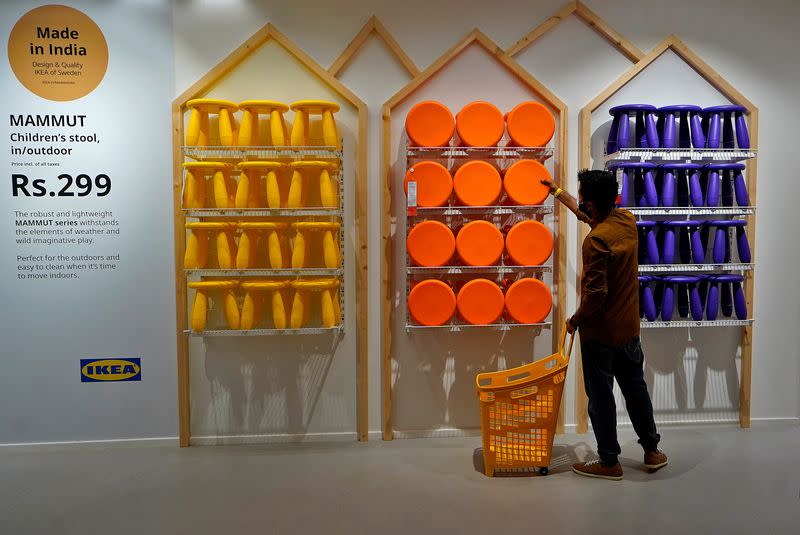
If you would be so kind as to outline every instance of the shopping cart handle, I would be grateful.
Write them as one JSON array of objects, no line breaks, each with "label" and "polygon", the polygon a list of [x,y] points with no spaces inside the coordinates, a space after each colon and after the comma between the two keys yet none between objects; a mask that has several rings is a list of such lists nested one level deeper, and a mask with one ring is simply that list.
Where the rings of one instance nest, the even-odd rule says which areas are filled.
[{"label": "shopping cart handle", "polygon": [[569,361],[574,341],[575,334],[574,330],[570,337],[569,345],[565,354],[564,349],[568,332],[568,325],[569,324],[565,323],[562,334],[562,337],[558,353],[566,357],[567,361]]}]

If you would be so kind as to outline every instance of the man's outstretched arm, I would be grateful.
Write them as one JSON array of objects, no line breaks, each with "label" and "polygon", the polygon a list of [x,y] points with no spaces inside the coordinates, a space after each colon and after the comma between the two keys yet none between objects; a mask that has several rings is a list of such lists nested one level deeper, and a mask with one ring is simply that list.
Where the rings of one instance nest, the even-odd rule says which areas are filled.
[{"label": "man's outstretched arm", "polygon": [[550,180],[541,180],[541,183],[549,187],[550,189],[550,193],[560,202],[565,206],[581,221],[588,224],[590,223],[590,217],[579,209],[577,200],[566,191],[560,188]]}]

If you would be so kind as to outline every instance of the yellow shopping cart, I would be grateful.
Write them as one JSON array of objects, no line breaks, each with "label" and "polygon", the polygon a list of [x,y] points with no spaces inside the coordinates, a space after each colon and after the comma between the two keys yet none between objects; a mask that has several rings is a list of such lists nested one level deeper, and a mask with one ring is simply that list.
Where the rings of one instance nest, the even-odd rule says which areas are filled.
[{"label": "yellow shopping cart", "polygon": [[549,470],[553,442],[563,389],[574,338],[574,334],[570,336],[569,346],[564,353],[567,334],[565,326],[558,353],[526,365],[502,371],[477,374],[476,383],[480,406],[484,465],[485,475],[492,477],[496,471],[505,471],[538,468],[541,475],[546,475]]}]

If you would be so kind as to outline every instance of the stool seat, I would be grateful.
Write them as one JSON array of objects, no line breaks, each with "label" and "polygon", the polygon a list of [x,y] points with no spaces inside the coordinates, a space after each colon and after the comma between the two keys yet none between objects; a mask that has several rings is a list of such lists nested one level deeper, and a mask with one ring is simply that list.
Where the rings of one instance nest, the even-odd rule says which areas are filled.
[{"label": "stool seat", "polygon": [[310,291],[320,291],[338,287],[339,283],[338,279],[318,279],[314,280],[296,280],[290,282],[291,287],[295,289]]},{"label": "stool seat", "polygon": [[456,309],[456,297],[450,286],[441,280],[428,279],[416,284],[408,294],[408,311],[412,318],[418,323],[425,326],[441,326],[451,319]]},{"label": "stool seat", "polygon": [[496,264],[502,254],[504,247],[504,238],[500,230],[493,223],[483,220],[476,220],[468,223],[461,228],[456,238],[456,248],[460,257],[466,265],[477,266],[487,266]]},{"label": "stool seat", "polygon": [[230,163],[213,161],[193,161],[191,162],[186,162],[182,163],[182,166],[187,169],[229,169],[233,167]]},{"label": "stool seat", "polygon": [[554,135],[555,129],[555,119],[549,109],[544,105],[538,102],[528,101],[519,104],[505,115],[507,130],[512,142],[518,146],[540,147],[546,145]]},{"label": "stool seat", "polygon": [[272,161],[245,161],[237,164],[237,167],[241,169],[262,169],[275,170],[287,167],[287,163]]},{"label": "stool seat", "polygon": [[206,280],[204,281],[192,281],[187,283],[187,287],[194,289],[233,289],[240,285],[238,280]]},{"label": "stool seat", "polygon": [[696,283],[701,281],[701,277],[697,276],[679,275],[673,276],[666,276],[662,278],[663,281],[668,282],[683,284]]},{"label": "stool seat", "polygon": [[226,110],[232,113],[238,110],[238,107],[236,103],[227,100],[217,99],[202,98],[198,99],[193,99],[188,101],[186,105],[190,108],[194,108],[207,113],[217,113],[221,110]]},{"label": "stool seat", "polygon": [[448,226],[438,221],[429,220],[418,223],[409,231],[407,241],[407,250],[412,261],[421,266],[431,267],[445,265],[453,257],[456,242],[452,232]]},{"label": "stool seat", "polygon": [[245,290],[268,291],[272,291],[287,288],[291,285],[289,281],[247,281],[240,284],[241,288]]},{"label": "stool seat", "polygon": [[543,164],[535,160],[521,160],[508,167],[503,177],[503,187],[510,200],[516,205],[540,205],[546,200],[550,193],[549,187],[542,184],[541,180],[551,180],[551,174]]},{"label": "stool seat", "polygon": [[439,147],[449,145],[455,130],[455,120],[450,110],[445,105],[435,101],[424,101],[416,104],[410,109],[406,117],[405,124],[406,133],[410,141],[416,146],[424,146]]},{"label": "stool seat", "polygon": [[719,164],[708,164],[704,167],[709,170],[744,170],[746,166],[740,163],[721,163]]},{"label": "stool seat", "polygon": [[336,164],[332,162],[319,161],[313,160],[305,160],[301,161],[294,161],[288,164],[290,168],[297,169],[325,169],[332,170],[337,168]]},{"label": "stool seat", "polygon": [[480,160],[473,160],[462,165],[455,173],[453,180],[453,188],[460,203],[469,206],[489,206],[496,203],[502,191],[502,182],[499,171],[490,163]]},{"label": "stool seat", "polygon": [[662,112],[702,112],[703,108],[699,106],[695,105],[685,104],[680,104],[676,105],[671,105],[659,107],[657,111]]},{"label": "stool seat", "polygon": [[237,226],[241,229],[268,230],[280,230],[285,229],[289,227],[289,223],[283,222],[276,222],[272,221],[264,222],[260,221],[258,222],[239,222]]},{"label": "stool seat", "polygon": [[291,328],[301,328],[308,320],[309,313],[308,298],[308,292],[319,292],[322,321],[323,326],[327,328],[333,327],[340,321],[341,313],[339,298],[335,291],[340,285],[340,281],[336,279],[302,279],[293,281],[289,284],[295,291],[292,304],[290,324]]},{"label": "stool seat", "polygon": [[647,104],[624,104],[613,107],[609,109],[609,114],[613,116],[618,113],[621,113],[633,111],[656,111],[657,109],[655,106]]},{"label": "stool seat", "polygon": [[636,226],[638,227],[647,228],[651,228],[649,229],[655,228],[658,224],[659,223],[655,221],[645,220],[639,220],[641,221],[636,221]]},{"label": "stool seat", "polygon": [[200,222],[189,222],[185,224],[185,228],[189,229],[202,230],[235,230],[238,225],[236,222],[224,221],[226,222],[217,222],[204,221]]},{"label": "stool seat", "polygon": [[710,226],[730,228],[731,227],[744,227],[747,225],[747,221],[743,220],[710,220],[705,222]]},{"label": "stool seat", "polygon": [[704,108],[703,111],[707,113],[716,113],[723,112],[721,113],[730,112],[736,112],[749,113],[747,108],[743,106],[739,105],[718,105]]},{"label": "stool seat", "polygon": [[554,239],[551,231],[541,222],[533,220],[526,220],[515,224],[508,232],[506,236],[506,249],[512,261],[519,265],[541,265],[551,256],[554,244]]},{"label": "stool seat", "polygon": [[340,108],[339,104],[330,101],[320,100],[301,100],[290,103],[289,108],[294,111],[302,110],[308,113],[317,114],[325,111],[338,112]]},{"label": "stool seat", "polygon": [[717,282],[726,282],[728,283],[743,282],[745,278],[741,275],[729,274],[724,274],[722,275],[713,275],[709,276],[709,280],[713,280]]},{"label": "stool seat", "polygon": [[412,180],[417,183],[417,205],[424,207],[432,207],[445,205],[448,201],[453,191],[453,180],[447,168],[435,161],[423,161],[415,164],[407,171],[404,180],[404,188],[407,195],[408,191],[408,183]]},{"label": "stool seat", "polygon": [[695,170],[703,168],[701,165],[692,163],[667,163],[660,166],[662,169],[681,170]]},{"label": "stool seat", "polygon": [[503,311],[505,300],[502,290],[496,283],[487,279],[475,279],[466,283],[459,291],[457,297],[457,308],[462,318],[470,324],[479,325],[495,323]]},{"label": "stool seat", "polygon": [[291,224],[292,229],[309,230],[338,230],[341,225],[339,222],[296,222]]},{"label": "stool seat", "polygon": [[269,113],[274,110],[276,110],[282,113],[289,111],[289,106],[281,102],[269,100],[247,100],[239,103],[237,108],[244,110],[251,110],[260,113]]},{"label": "stool seat", "polygon": [[502,112],[491,103],[483,101],[474,101],[463,107],[456,116],[456,130],[461,141],[467,146],[480,147],[496,146],[501,139],[505,130],[505,125]]},{"label": "stool seat", "polygon": [[646,162],[613,162],[608,164],[608,170],[621,169],[654,169],[658,167],[658,165],[652,163]]},{"label": "stool seat", "polygon": [[518,323],[527,324],[539,323],[545,320],[552,308],[552,295],[545,283],[535,278],[523,278],[513,283],[505,293],[505,303],[506,309],[511,318]]}]

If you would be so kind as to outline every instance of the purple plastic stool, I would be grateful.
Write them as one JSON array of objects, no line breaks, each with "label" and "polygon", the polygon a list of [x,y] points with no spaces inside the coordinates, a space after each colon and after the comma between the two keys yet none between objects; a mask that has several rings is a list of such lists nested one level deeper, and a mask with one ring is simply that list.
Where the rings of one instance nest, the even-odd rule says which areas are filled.
[{"label": "purple plastic stool", "polygon": [[[611,154],[619,150],[632,147],[645,148],[658,148],[659,142],[656,121],[656,107],[648,104],[628,104],[613,107],[608,111],[613,118],[607,142],[607,153]],[[632,144],[630,138],[630,114],[634,114],[634,138]]]},{"label": "purple plastic stool", "polygon": [[702,108],[694,105],[672,105],[658,108],[659,124],[659,132],[661,140],[661,146],[665,148],[705,148],[706,140],[702,126]]},{"label": "purple plastic stool", "polygon": [[745,220],[713,220],[707,222],[710,228],[715,226],[716,230],[713,242],[713,262],[716,264],[727,263],[731,261],[731,254],[729,242],[729,234],[728,229],[732,227],[736,229],[737,248],[740,261],[744,263],[750,263],[752,258],[748,239],[745,230],[747,223]]},{"label": "purple plastic stool", "polygon": [[736,202],[739,207],[749,207],[749,197],[743,171],[746,165],[738,163],[727,163],[725,164],[710,164],[706,166],[708,173],[708,184],[706,200],[708,206],[719,206],[719,204],[712,204],[713,198],[712,181],[718,184],[717,194],[721,191],[721,196],[717,196],[721,201],[723,206],[733,206],[733,195],[735,191]]},{"label": "purple plastic stool", "polygon": [[649,321],[655,321],[658,315],[654,297],[653,289],[650,284],[654,279],[654,277],[648,276],[638,276],[640,293],[639,297],[640,301],[640,317],[644,316]]},{"label": "purple plastic stool", "polygon": [[645,245],[640,247],[640,263],[645,264],[658,264],[660,260],[659,250],[657,240],[657,231],[658,223],[654,221],[637,221],[636,225],[639,232],[639,243]]},{"label": "purple plastic stool", "polygon": [[[731,317],[735,308],[737,319],[747,319],[747,306],[742,284],[744,277],[740,275],[715,275],[708,277],[709,283],[709,289],[706,304],[706,315],[707,319],[712,321],[717,319],[721,299],[722,312],[725,317]],[[733,286],[733,296],[731,290],[731,286]]]},{"label": "purple plastic stool", "polygon": [[676,206],[688,206],[691,199],[691,205],[696,207],[703,206],[703,194],[700,181],[700,174],[701,166],[697,164],[687,163],[676,163],[672,164],[665,164],[661,166],[663,173],[661,201],[662,205],[666,207],[671,207]]},{"label": "purple plastic stool", "polygon": [[737,105],[720,105],[706,108],[703,110],[707,127],[707,148],[716,149],[720,148],[720,143],[724,149],[734,149],[737,144],[739,149],[750,149],[750,140],[745,116],[748,112],[745,107]]},{"label": "purple plastic stool", "polygon": [[[621,174],[621,206],[659,207],[659,199],[656,184],[656,179],[657,165],[650,163],[640,163],[630,162],[628,163],[615,163],[609,165],[609,170],[613,171],[620,170]],[[643,182],[643,192],[637,198],[637,189],[636,185]]]},{"label": "purple plastic stool", "polygon": [[697,276],[689,276],[682,275],[678,276],[673,276],[663,277],[664,285],[662,301],[661,315],[662,321],[671,321],[673,316],[675,297],[676,292],[678,299],[678,312],[681,317],[686,318],[691,311],[692,318],[696,321],[702,320],[703,314],[703,305],[698,286],[701,278]]},{"label": "purple plastic stool", "polygon": [[662,222],[663,230],[661,263],[666,264],[673,264],[676,256],[676,242],[679,246],[681,264],[695,263],[700,264],[705,263],[705,247],[701,231],[705,221],[678,220]]}]

